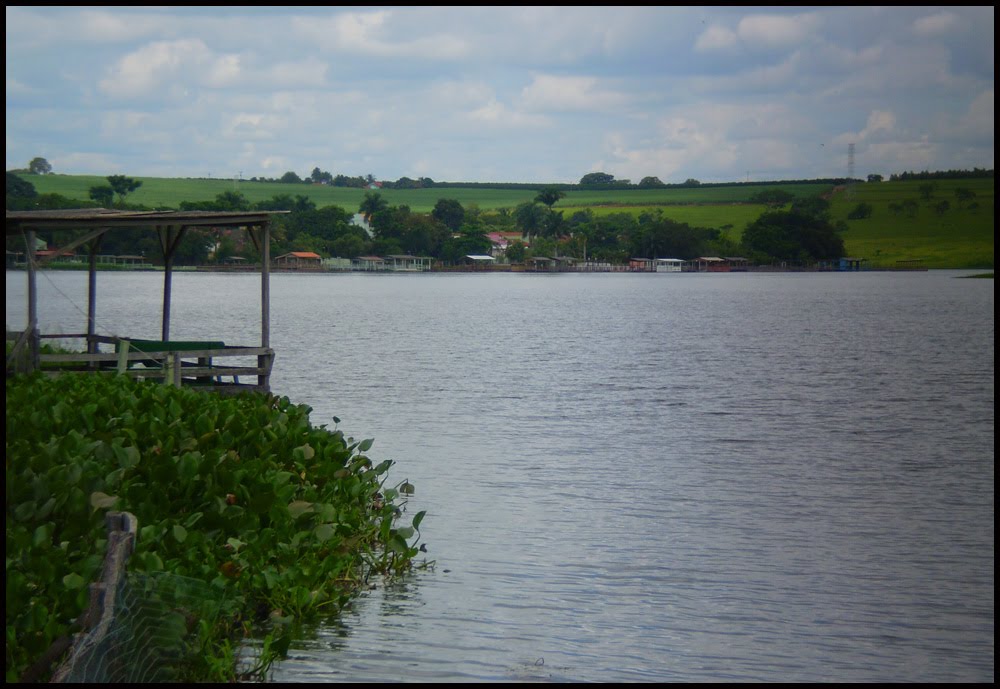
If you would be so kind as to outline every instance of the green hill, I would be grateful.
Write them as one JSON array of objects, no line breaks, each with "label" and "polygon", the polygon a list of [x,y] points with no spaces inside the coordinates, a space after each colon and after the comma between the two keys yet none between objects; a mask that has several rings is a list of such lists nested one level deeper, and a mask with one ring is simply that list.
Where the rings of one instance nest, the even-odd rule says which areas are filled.
[{"label": "green hill", "polygon": [[[844,235],[846,249],[850,255],[867,258],[872,264],[890,267],[898,260],[920,260],[928,268],[994,268],[994,179],[979,179],[936,180],[931,198],[923,199],[919,188],[928,182],[900,181],[856,185],[852,200],[844,190],[834,194],[831,208],[834,219],[845,219],[849,228]],[[847,220],[849,212],[863,201],[873,207],[872,217],[862,220]],[[976,196],[961,202],[956,191],[965,189]]]},{"label": "green hill", "polygon": [[[745,227],[767,209],[765,205],[749,203],[752,196],[764,189],[780,188],[796,196],[829,195],[833,219],[846,221],[845,244],[848,255],[865,258],[872,267],[894,267],[898,261],[920,261],[928,268],[992,268],[994,264],[994,182],[992,178],[935,180],[929,198],[920,191],[927,181],[893,181],[856,184],[852,189],[834,188],[828,183],[770,183],[646,189],[571,190],[553,207],[569,216],[587,208],[598,214],[625,212],[636,214],[658,208],[669,218],[695,226],[716,228],[738,242]],[[253,204],[280,195],[305,196],[319,207],[335,205],[356,213],[367,189],[319,185],[213,179],[136,177],[143,185],[127,198],[129,203],[154,208],[178,208],[181,202],[213,201],[221,193],[237,191]],[[464,185],[450,187],[444,183],[423,189],[384,189],[379,192],[390,205],[407,205],[414,212],[429,213],[440,198],[455,199],[466,208],[475,206],[485,211],[513,208],[536,197],[537,188],[488,188]],[[25,175],[21,177],[32,183],[39,194],[55,193],[70,198],[87,200],[90,187],[107,184],[105,177],[74,175]],[[847,218],[860,202],[871,205],[871,217],[854,221]]]}]

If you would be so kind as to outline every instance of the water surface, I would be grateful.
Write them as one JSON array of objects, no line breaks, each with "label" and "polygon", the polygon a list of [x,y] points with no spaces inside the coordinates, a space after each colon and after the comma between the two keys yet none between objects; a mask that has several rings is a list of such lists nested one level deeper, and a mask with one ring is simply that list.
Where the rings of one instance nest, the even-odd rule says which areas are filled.
[{"label": "water surface", "polygon": [[[368,592],[338,621],[312,631],[275,670],[275,681],[650,681],[992,681],[994,673],[994,314],[993,281],[955,279],[961,272],[786,274],[562,274],[272,275],[273,390],[313,407],[312,420],[375,441],[371,456],[396,460],[389,479],[417,484],[407,514],[428,510],[421,530],[432,566],[400,583]],[[259,278],[244,275],[176,274],[172,335],[256,345],[259,317]],[[161,282],[155,274],[100,274],[99,331],[157,338]],[[43,325],[81,330],[85,279],[83,274],[49,273],[40,283]],[[7,325],[22,326],[23,273],[7,273]]]}]

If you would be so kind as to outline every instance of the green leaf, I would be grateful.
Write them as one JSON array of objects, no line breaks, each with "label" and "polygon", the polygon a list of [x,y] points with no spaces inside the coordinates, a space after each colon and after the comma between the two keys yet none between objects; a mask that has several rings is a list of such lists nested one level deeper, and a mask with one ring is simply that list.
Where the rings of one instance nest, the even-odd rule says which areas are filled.
[{"label": "green leaf", "polygon": [[328,540],[336,534],[336,524],[325,523],[317,526],[314,530],[314,534],[320,542],[324,542]]},{"label": "green leaf", "polygon": [[35,503],[32,501],[28,501],[20,504],[15,508],[14,513],[15,519],[19,521],[28,521],[35,515]]},{"label": "green leaf", "polygon": [[113,450],[120,467],[125,468],[131,468],[137,465],[140,460],[140,454],[137,448],[134,446],[123,447],[117,444],[113,446]]},{"label": "green leaf", "polygon": [[64,576],[62,580],[63,585],[68,589],[73,590],[82,588],[85,584],[84,580],[78,573],[71,573]]},{"label": "green leaf", "polygon": [[387,548],[390,552],[405,553],[408,551],[409,547],[405,540],[398,534],[393,534],[387,544]]},{"label": "green leaf", "polygon": [[183,543],[187,537],[187,531],[184,527],[179,524],[174,524],[172,531],[175,541],[176,539],[179,543]]},{"label": "green leaf", "polygon": [[46,523],[37,527],[33,533],[32,544],[34,547],[38,547],[50,542],[54,528],[54,524],[50,523]]},{"label": "green leaf", "polygon": [[207,414],[203,413],[195,421],[195,429],[200,436],[210,432],[215,428],[212,421]]},{"label": "green leaf", "polygon": [[100,509],[108,509],[112,508],[118,499],[118,496],[111,496],[99,491],[94,491],[90,497],[90,504],[95,510]]},{"label": "green leaf", "polygon": [[291,636],[286,634],[281,636],[273,641],[270,645],[270,650],[272,651],[282,658],[288,657],[287,656],[291,640]]},{"label": "green leaf", "polygon": [[308,444],[293,449],[293,460],[298,461],[306,461],[312,459],[315,455],[315,450]]},{"label": "green leaf", "polygon": [[366,452],[373,446],[374,439],[366,439],[361,441],[358,445],[358,450],[361,452]]},{"label": "green leaf", "polygon": [[288,505],[288,510],[293,519],[296,519],[303,514],[313,512],[313,506],[311,502],[301,501],[294,501]]},{"label": "green leaf", "polygon": [[426,511],[419,511],[414,517],[412,521],[412,525],[414,529],[419,529],[419,526],[426,514]]},{"label": "green leaf", "polygon": [[184,527],[190,528],[199,522],[204,515],[204,512],[196,512],[188,516],[184,523]]},{"label": "green leaf", "polygon": [[35,519],[43,519],[47,518],[56,504],[56,498],[50,498],[39,508],[34,516]]},{"label": "green leaf", "polygon": [[194,452],[189,452],[182,455],[178,463],[178,473],[180,478],[184,480],[193,480],[198,474],[199,466],[201,461],[201,457],[200,453]]},{"label": "green leaf", "polygon": [[153,552],[147,552],[142,554],[139,558],[141,560],[143,568],[148,571],[162,571],[164,568],[163,562],[157,554]]}]

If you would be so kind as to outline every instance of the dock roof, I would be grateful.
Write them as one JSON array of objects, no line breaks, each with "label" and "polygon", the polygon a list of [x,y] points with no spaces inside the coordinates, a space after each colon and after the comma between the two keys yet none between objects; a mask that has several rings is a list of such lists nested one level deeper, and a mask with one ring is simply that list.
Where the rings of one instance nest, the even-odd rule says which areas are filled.
[{"label": "dock roof", "polygon": [[20,234],[23,230],[66,231],[99,227],[111,229],[124,227],[145,228],[160,226],[181,226],[236,227],[260,225],[270,222],[273,215],[289,213],[286,211],[227,212],[215,211],[126,211],[96,208],[90,209],[45,210],[31,211],[6,211],[6,232],[7,236]]}]

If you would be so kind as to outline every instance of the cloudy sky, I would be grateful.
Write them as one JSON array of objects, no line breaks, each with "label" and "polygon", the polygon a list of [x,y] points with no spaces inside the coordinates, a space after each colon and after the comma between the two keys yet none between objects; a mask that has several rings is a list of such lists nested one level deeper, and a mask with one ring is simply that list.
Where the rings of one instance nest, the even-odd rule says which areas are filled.
[{"label": "cloudy sky", "polygon": [[304,177],[316,167],[334,174],[373,175],[378,179],[429,177],[437,181],[577,182],[586,172],[601,171],[635,182],[652,175],[665,182],[766,180],[838,177],[848,173],[848,144],[855,144],[855,174],[994,167],[994,7],[975,7],[297,7],[114,7],[6,7],[6,167],[23,168],[36,156],[47,158],[55,173],[176,177],[278,177],[290,170]]}]

